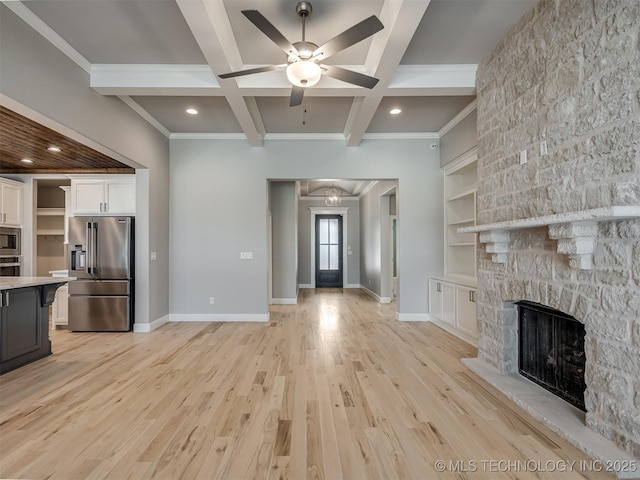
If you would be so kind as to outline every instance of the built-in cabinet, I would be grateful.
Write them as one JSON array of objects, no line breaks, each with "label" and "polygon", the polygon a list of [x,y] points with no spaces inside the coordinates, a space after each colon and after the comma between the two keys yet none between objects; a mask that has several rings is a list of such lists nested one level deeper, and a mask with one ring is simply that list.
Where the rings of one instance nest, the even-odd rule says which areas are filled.
[{"label": "built-in cabinet", "polygon": [[110,175],[93,177],[71,178],[71,216],[96,215],[135,215],[136,192],[135,187],[135,175]]},{"label": "built-in cabinet", "polygon": [[0,226],[15,227],[22,227],[22,196],[23,184],[9,179],[0,178]]},{"label": "built-in cabinet", "polygon": [[474,286],[448,282],[442,278],[430,277],[429,284],[430,320],[471,344],[476,345],[478,336],[477,327],[476,300],[477,290]]},{"label": "built-in cabinet", "polygon": [[444,170],[444,271],[442,275],[432,276],[429,280],[429,295],[430,317],[433,322],[472,344],[477,344],[476,285],[476,247],[477,243],[476,234],[459,234],[457,228],[476,225],[477,157],[477,149],[473,148],[447,165]]},{"label": "built-in cabinet", "polygon": [[[65,284],[60,286],[56,292],[54,301],[51,306],[51,319],[53,327],[68,327],[68,301],[69,295],[68,288],[68,284]],[[68,277],[68,269],[48,272],[54,277]]]}]

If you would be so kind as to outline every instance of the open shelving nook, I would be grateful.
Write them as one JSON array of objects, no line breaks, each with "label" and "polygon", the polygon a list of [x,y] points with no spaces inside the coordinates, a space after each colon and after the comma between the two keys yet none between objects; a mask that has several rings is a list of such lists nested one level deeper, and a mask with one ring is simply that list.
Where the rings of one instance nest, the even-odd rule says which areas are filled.
[{"label": "open shelving nook", "polygon": [[476,247],[477,241],[475,233],[459,233],[458,228],[476,226],[477,161],[477,151],[475,147],[459,157],[446,167],[444,173],[444,192],[445,200],[444,204],[445,232],[445,276],[450,275],[476,280]]}]

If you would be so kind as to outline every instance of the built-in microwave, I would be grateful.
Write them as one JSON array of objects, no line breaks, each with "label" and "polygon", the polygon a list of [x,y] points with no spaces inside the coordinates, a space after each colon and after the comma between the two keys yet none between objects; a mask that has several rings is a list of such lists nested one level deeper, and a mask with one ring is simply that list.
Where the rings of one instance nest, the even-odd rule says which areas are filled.
[{"label": "built-in microwave", "polygon": [[20,241],[21,243],[21,230],[18,228],[0,227],[0,256],[19,256],[21,253]]}]

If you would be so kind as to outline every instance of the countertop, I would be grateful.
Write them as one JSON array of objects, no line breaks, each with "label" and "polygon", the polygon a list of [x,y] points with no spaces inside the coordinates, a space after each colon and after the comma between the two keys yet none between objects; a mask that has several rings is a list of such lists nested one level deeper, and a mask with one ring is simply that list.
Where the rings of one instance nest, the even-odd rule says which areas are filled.
[{"label": "countertop", "polygon": [[70,281],[76,280],[76,277],[0,277],[0,291],[4,290],[41,285],[50,284],[66,283]]}]

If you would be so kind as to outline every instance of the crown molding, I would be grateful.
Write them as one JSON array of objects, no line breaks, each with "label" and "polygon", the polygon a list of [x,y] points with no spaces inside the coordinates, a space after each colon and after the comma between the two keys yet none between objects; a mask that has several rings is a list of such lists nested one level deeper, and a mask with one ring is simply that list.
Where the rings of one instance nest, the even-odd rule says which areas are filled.
[{"label": "crown molding", "polygon": [[462,110],[437,132],[440,138],[453,128],[470,114],[477,109],[477,99],[475,99]]},{"label": "crown molding", "polygon": [[247,140],[246,134],[240,133],[171,133],[169,138],[172,140]]},{"label": "crown molding", "polygon": [[146,121],[155,128],[162,133],[165,137],[170,138],[171,132],[167,129],[142,107],[136,102],[128,96],[118,96],[118,98],[131,108],[137,113]]}]

